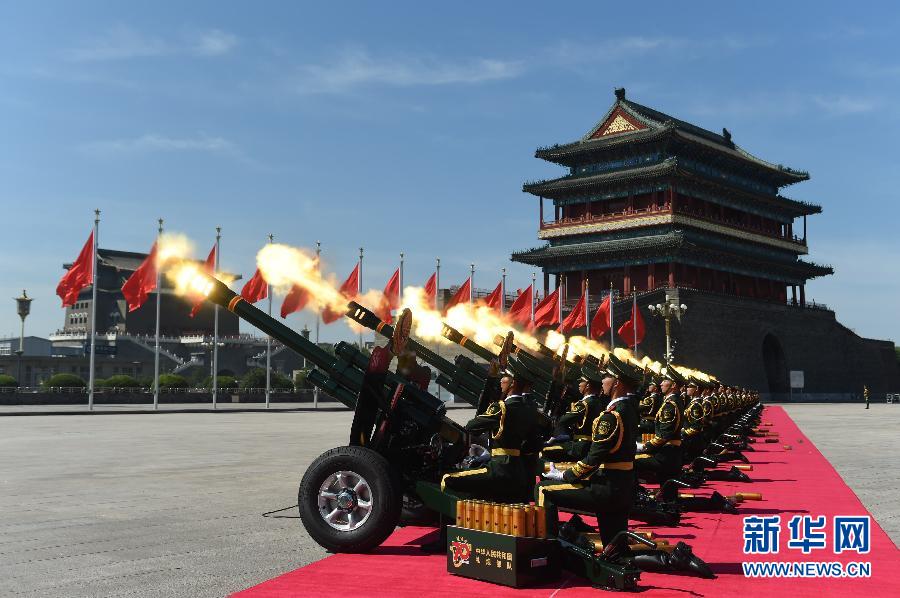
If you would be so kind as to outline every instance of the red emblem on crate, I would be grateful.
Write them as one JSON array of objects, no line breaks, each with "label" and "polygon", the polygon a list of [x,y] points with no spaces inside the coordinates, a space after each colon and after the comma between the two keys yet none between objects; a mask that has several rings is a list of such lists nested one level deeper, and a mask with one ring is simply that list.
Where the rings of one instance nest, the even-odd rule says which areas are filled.
[{"label": "red emblem on crate", "polygon": [[465,564],[469,564],[469,560],[471,555],[472,549],[471,542],[455,540],[451,542],[450,548],[452,553],[453,566],[457,568]]}]

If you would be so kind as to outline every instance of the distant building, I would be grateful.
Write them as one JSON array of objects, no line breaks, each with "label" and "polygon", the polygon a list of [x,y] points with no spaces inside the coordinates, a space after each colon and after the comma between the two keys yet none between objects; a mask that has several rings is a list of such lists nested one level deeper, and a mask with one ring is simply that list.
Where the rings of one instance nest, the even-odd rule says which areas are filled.
[{"label": "distant building", "polygon": [[[24,336],[23,356],[32,356],[51,355],[52,348],[52,344],[49,339],[32,336]],[[19,349],[20,343],[20,337],[11,337],[9,338],[0,338],[0,357],[14,356]]]},{"label": "distant building", "polygon": [[[129,313],[126,301],[121,290],[124,283],[146,258],[148,254],[99,248],[98,255],[97,324],[96,329],[99,333],[117,332],[135,335],[155,334],[156,297],[152,294],[145,303],[135,311]],[[213,305],[206,302],[194,318],[189,317],[192,306],[190,299],[176,295],[170,282],[163,275],[160,296],[160,320],[161,334],[168,336],[180,336],[188,334],[213,334]],[[83,288],[75,305],[66,308],[62,333],[84,333],[92,328],[91,316],[92,286]],[[238,334],[238,317],[226,310],[219,310],[219,331],[221,336],[233,336]],[[72,264],[64,264],[67,270]]]},{"label": "distant building", "polygon": [[[678,344],[674,361],[708,371],[733,384],[746,385],[774,395],[788,396],[790,371],[805,371],[805,392],[819,395],[860,393],[864,384],[874,392],[898,392],[900,379],[892,342],[861,338],[838,322],[833,311],[806,298],[806,280],[832,274],[832,268],[799,258],[808,254],[807,216],[821,212],[821,206],[782,196],[781,188],[809,179],[809,174],[754,157],[734,143],[730,132],[714,133],[627,99],[621,88],[607,114],[578,141],[537,149],[536,157],[567,168],[563,177],[526,183],[522,189],[538,198],[538,237],[546,244],[512,254],[512,260],[542,268],[544,292],[548,292],[552,275],[557,287],[564,278],[567,308],[574,306],[587,282],[593,306],[612,288],[617,291],[615,331],[629,316],[633,290],[642,309],[677,295],[690,309],[675,330]],[[659,322],[649,322],[641,350],[662,359],[666,342]],[[545,217],[545,200],[552,200],[552,212]]]}]

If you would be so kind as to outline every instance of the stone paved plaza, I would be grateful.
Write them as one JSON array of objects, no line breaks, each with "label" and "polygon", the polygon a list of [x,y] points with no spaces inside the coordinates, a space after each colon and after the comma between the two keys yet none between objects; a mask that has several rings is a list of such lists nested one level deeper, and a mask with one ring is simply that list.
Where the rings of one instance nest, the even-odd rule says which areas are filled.
[{"label": "stone paved plaza", "polygon": [[[304,469],[321,451],[345,443],[352,414],[346,411],[127,414],[0,417],[0,556],[0,596],[223,596],[324,557],[326,552],[311,541],[298,522],[295,509],[284,512],[285,518],[262,518],[261,513],[296,504],[297,485]],[[874,405],[867,411],[860,405],[790,405],[786,409],[861,498],[895,542],[900,541],[900,469],[895,465],[900,443],[900,405]],[[461,409],[450,411],[452,418],[465,421],[472,411]]]}]

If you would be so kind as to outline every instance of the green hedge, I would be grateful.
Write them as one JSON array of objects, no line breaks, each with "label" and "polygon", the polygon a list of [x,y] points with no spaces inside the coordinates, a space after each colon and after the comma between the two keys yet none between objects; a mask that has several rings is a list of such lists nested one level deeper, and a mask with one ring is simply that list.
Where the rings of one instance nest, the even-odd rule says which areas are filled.
[{"label": "green hedge", "polygon": [[[255,388],[265,388],[266,384],[266,370],[262,368],[257,368],[247,372],[241,379],[240,386],[242,389]],[[294,387],[290,379],[280,373],[272,372],[271,379],[271,388],[277,390],[285,390],[292,391]]]},{"label": "green hedge", "polygon": [[137,379],[129,375],[119,374],[121,375],[114,375],[106,379],[103,384],[103,388],[139,388],[143,386]]},{"label": "green hedge", "polygon": [[[239,385],[238,381],[235,377],[227,375],[219,375],[217,378],[217,388],[223,390],[228,390],[237,389]],[[198,384],[197,388],[211,389],[212,385],[212,380],[211,376],[207,376]]]},{"label": "green hedge", "polygon": [[185,377],[175,374],[160,374],[159,379],[159,385],[161,389],[188,388],[189,384]]},{"label": "green hedge", "polygon": [[9,375],[0,374],[0,387],[8,388],[10,387],[14,388],[19,386],[15,378]]},{"label": "green hedge", "polygon": [[80,377],[74,374],[66,373],[59,373],[53,375],[41,384],[45,387],[61,387],[72,388],[76,387],[83,388],[87,386],[86,382]]}]

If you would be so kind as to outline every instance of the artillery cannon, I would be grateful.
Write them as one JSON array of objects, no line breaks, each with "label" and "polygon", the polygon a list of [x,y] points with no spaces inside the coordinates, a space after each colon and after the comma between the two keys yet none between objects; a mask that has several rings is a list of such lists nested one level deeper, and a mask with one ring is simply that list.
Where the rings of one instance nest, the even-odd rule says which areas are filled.
[{"label": "artillery cannon", "polygon": [[[355,411],[348,444],[328,450],[314,460],[302,477],[298,492],[298,507],[301,521],[313,540],[331,552],[365,552],[379,546],[397,527],[406,501],[418,502],[423,508],[452,519],[457,511],[457,497],[440,489],[440,476],[464,459],[470,445],[466,430],[445,416],[445,404],[406,377],[372,365],[376,360],[348,343],[337,343],[334,356],[244,300],[220,281],[206,274],[198,274],[204,280],[198,285],[209,300],[225,308],[309,360],[315,366],[307,380]],[[618,589],[635,589],[640,571],[628,555],[611,545],[598,555],[592,548],[576,545],[562,535],[554,539],[562,550],[564,567],[587,578],[594,585]],[[409,318],[398,321],[399,333],[357,303],[349,303],[346,316],[393,340],[403,336],[403,346],[438,369],[443,386],[464,389],[468,401],[481,394],[477,383],[488,373],[481,367],[454,365],[408,337]],[[494,354],[480,346],[475,350],[482,358]],[[622,533],[632,540],[652,544],[628,532]]]}]

